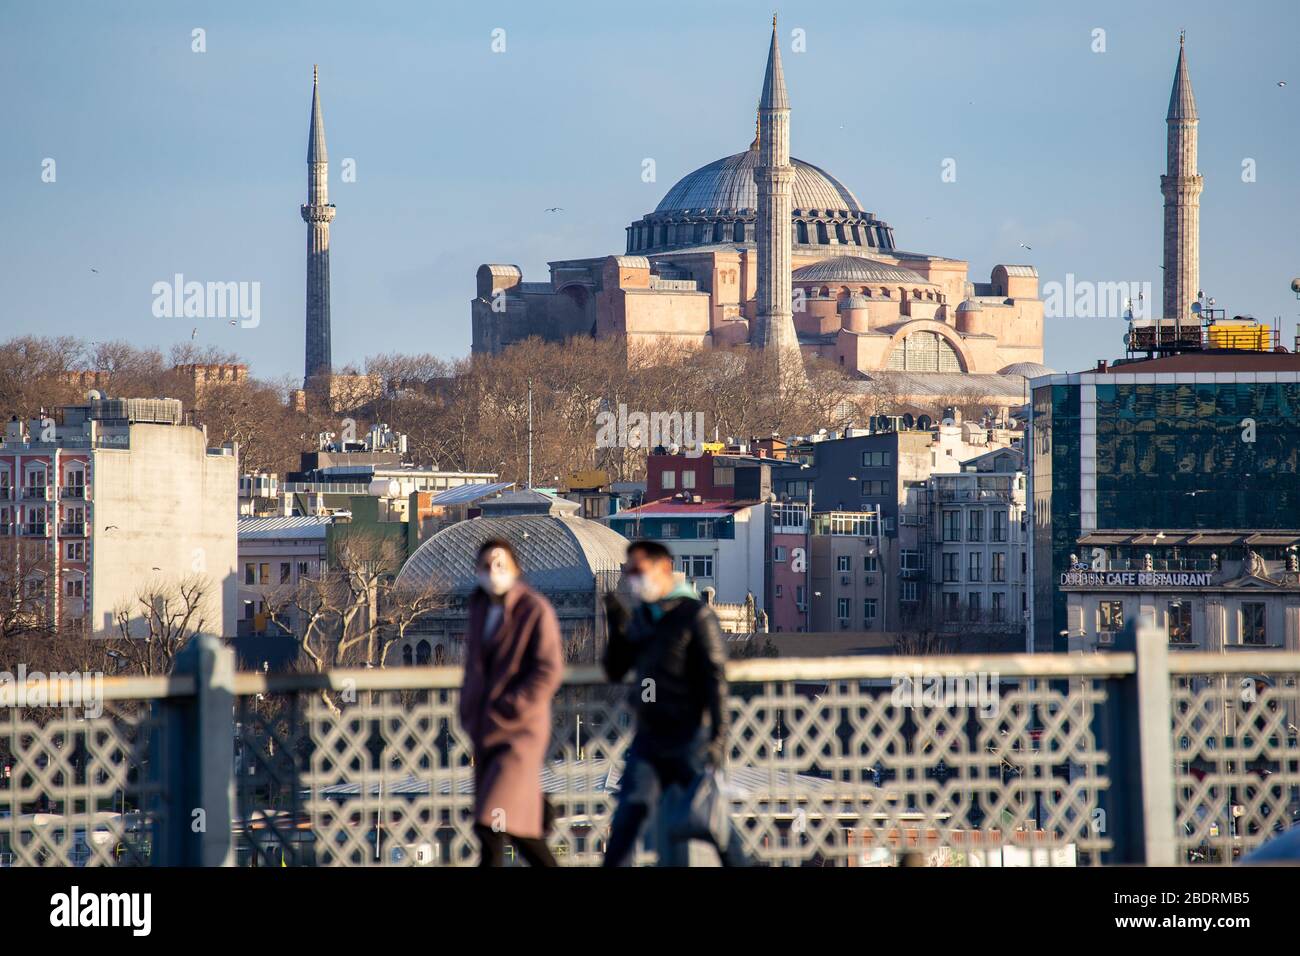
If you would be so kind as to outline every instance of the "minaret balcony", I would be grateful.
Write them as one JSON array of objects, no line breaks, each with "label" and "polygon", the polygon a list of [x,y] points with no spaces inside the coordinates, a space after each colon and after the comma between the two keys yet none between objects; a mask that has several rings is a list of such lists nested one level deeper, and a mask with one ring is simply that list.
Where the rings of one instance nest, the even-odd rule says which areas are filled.
[{"label": "minaret balcony", "polygon": [[302,217],[305,222],[331,222],[335,217],[336,211],[334,203],[327,204],[302,204],[300,208]]}]

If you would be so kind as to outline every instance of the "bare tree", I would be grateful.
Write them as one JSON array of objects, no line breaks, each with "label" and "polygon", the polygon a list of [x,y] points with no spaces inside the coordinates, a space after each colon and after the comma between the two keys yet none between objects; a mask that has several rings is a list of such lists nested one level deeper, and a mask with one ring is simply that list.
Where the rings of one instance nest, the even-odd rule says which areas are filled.
[{"label": "bare tree", "polygon": [[133,670],[144,675],[159,675],[171,673],[177,655],[194,636],[209,631],[209,623],[205,615],[214,593],[214,587],[209,578],[193,575],[174,582],[149,584],[138,591],[133,601],[122,601],[113,612],[118,633],[110,646],[129,661]]}]

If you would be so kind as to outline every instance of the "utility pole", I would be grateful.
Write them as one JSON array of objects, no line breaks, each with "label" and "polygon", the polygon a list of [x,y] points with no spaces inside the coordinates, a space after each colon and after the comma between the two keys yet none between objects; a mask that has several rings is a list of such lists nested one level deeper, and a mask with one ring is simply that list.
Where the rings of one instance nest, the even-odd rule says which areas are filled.
[{"label": "utility pole", "polygon": [[531,491],[533,483],[533,413],[532,390],[531,378],[527,381],[528,393],[528,464],[527,487]]}]

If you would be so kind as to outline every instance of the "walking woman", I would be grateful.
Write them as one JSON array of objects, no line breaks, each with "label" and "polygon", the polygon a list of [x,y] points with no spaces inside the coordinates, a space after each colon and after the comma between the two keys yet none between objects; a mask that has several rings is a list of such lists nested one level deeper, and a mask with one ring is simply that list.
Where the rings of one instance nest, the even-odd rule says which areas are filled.
[{"label": "walking woman", "polygon": [[557,866],[545,840],[547,823],[539,777],[552,732],[551,703],[562,678],[562,645],[557,617],[551,603],[522,581],[517,556],[508,541],[493,538],[481,545],[477,557],[477,587],[469,602],[463,686],[460,701],[460,721],[474,748],[475,831],[481,846],[480,866],[502,866],[507,839],[532,866]]}]

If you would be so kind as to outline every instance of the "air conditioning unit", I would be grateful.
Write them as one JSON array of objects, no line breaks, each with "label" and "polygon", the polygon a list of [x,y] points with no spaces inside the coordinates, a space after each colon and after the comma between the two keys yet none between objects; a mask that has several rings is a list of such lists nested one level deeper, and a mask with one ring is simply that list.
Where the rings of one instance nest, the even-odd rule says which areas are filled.
[{"label": "air conditioning unit", "polygon": [[1112,645],[1114,642],[1114,632],[1108,631],[1102,631],[1098,633],[1098,645]]},{"label": "air conditioning unit", "polygon": [[848,630],[850,622],[846,619],[840,619],[839,622],[840,629]]},{"label": "air conditioning unit", "polygon": [[864,578],[864,585],[869,587],[874,585],[874,577],[871,575],[865,575]]},{"label": "air conditioning unit", "polygon": [[851,583],[851,575],[847,574],[841,574],[841,586],[849,586]]}]

